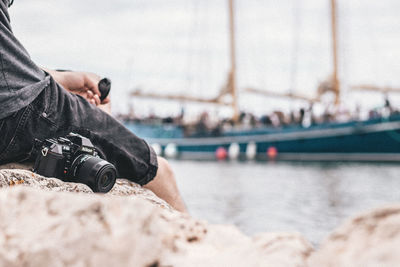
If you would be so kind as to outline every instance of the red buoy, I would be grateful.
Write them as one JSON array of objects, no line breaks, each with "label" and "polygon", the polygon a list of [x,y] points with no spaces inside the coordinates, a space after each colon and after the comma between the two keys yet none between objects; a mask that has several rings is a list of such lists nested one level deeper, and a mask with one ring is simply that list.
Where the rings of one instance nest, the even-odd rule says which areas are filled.
[{"label": "red buoy", "polygon": [[226,149],[223,147],[218,147],[215,153],[216,158],[219,160],[224,160],[226,159],[228,154]]},{"label": "red buoy", "polygon": [[277,149],[275,147],[271,146],[272,147],[269,147],[267,151],[267,155],[269,159],[275,159],[277,157],[278,153]]}]

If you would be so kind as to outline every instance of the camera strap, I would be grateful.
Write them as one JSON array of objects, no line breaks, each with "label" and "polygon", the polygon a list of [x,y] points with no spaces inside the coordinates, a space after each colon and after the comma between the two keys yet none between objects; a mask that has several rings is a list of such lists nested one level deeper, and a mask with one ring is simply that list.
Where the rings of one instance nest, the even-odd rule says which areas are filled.
[{"label": "camera strap", "polygon": [[[44,142],[40,140],[35,138],[34,141],[34,143],[30,154],[33,155],[37,155],[40,151],[43,155],[43,144]],[[47,152],[46,150],[46,154],[47,156]],[[43,156],[45,156],[44,154]]]}]

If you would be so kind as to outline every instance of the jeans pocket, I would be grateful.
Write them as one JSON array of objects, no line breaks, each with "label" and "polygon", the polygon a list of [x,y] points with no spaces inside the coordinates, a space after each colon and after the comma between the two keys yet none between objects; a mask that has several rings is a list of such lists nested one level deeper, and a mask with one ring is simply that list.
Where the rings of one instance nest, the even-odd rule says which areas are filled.
[{"label": "jeans pocket", "polygon": [[53,100],[55,96],[54,95],[52,91],[53,87],[53,83],[50,83],[50,85],[43,89],[43,90],[35,100],[31,103],[31,107],[32,109],[38,116],[51,125],[55,124],[53,117],[54,118],[56,112],[54,107],[53,106],[54,101]]},{"label": "jeans pocket", "polygon": [[31,113],[30,109],[26,107],[22,109],[10,116],[2,120],[2,123],[0,131],[1,136],[0,143],[0,162],[9,158],[12,158],[14,154],[13,149],[15,145],[19,135],[24,132],[24,127],[27,120],[28,120]]},{"label": "jeans pocket", "polygon": [[15,133],[17,125],[18,124],[10,122],[11,120],[9,119],[15,117],[13,115],[1,120],[0,123],[0,159],[3,152],[4,151],[5,151],[11,141],[11,140],[15,134]]}]

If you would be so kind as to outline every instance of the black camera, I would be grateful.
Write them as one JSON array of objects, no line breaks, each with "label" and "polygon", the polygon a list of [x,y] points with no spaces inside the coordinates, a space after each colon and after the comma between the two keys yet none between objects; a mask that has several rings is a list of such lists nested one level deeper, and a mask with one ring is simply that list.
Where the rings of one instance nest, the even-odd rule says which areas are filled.
[{"label": "black camera", "polygon": [[115,166],[100,157],[99,152],[93,145],[89,139],[75,133],[71,133],[64,137],[60,137],[52,139],[47,139],[40,143],[40,152],[35,160],[34,171],[39,174],[48,177],[55,177],[67,182],[72,182],[83,183],[89,186],[95,192],[109,192],[115,184],[117,172]]}]

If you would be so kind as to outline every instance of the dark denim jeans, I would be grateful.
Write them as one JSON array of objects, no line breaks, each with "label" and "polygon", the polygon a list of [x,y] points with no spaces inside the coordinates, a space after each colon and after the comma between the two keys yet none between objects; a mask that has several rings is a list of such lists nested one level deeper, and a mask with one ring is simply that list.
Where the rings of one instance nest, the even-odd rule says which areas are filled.
[{"label": "dark denim jeans", "polygon": [[42,140],[53,137],[64,136],[70,132],[78,133],[90,139],[95,146],[105,155],[105,159],[116,166],[119,178],[126,178],[143,186],[155,177],[158,167],[156,154],[146,142],[132,133],[119,122],[78,95],[72,94],[62,88],[52,79],[50,85],[44,89],[40,95],[28,106],[8,117],[0,121],[0,164],[34,159],[36,155],[34,144],[35,139]]}]

